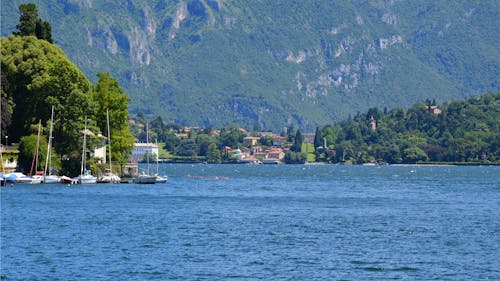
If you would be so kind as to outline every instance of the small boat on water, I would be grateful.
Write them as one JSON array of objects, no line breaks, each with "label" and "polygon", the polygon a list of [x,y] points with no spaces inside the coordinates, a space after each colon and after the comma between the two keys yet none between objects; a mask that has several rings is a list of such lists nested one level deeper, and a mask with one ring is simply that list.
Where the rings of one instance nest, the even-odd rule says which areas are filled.
[{"label": "small boat on water", "polygon": [[[143,184],[155,184],[156,182],[157,176],[155,175],[151,176],[149,173],[150,168],[149,157],[149,152],[146,153],[147,165],[147,173],[146,173],[143,171],[136,179],[135,177],[134,183]],[[146,143],[150,144],[149,143],[149,132],[148,123],[146,123]]]},{"label": "small boat on water", "polygon": [[107,116],[107,140],[108,144],[109,160],[109,168],[105,170],[105,173],[97,178],[97,183],[119,183],[121,179],[120,178],[120,177],[112,172],[112,165],[111,144],[111,138],[109,120],[109,108],[106,113],[107,113],[106,118]]},{"label": "small boat on water", "polygon": [[143,172],[143,173],[138,176],[138,177],[134,179],[134,183],[143,184],[155,184],[157,179],[157,176],[152,176],[147,174]]},{"label": "small boat on water", "polygon": [[59,182],[65,184],[77,184],[78,182],[78,180],[76,179],[65,176],[61,176]]},{"label": "small boat on water", "polygon": [[41,183],[41,178],[37,178],[31,177],[19,172],[15,172],[13,173],[12,173],[5,175],[5,179],[6,183],[13,183],[32,184],[37,184]]},{"label": "small boat on water", "polygon": [[42,182],[46,184],[51,184],[60,183],[61,179],[61,178],[55,175],[46,175],[45,177],[44,175]]},{"label": "small boat on water", "polygon": [[42,174],[42,180],[41,182],[45,184],[52,184],[59,183],[60,181],[60,177],[51,174],[51,170],[50,168],[51,164],[52,140],[53,127],[54,119],[54,106],[52,106],[51,113],[51,119],[49,135],[46,159],[45,166],[44,170]]},{"label": "small boat on water", "polygon": [[74,178],[79,184],[93,184],[97,183],[97,177],[91,175],[90,170],[86,170],[85,173],[82,174]]},{"label": "small boat on water", "polygon": [[168,177],[167,176],[163,176],[155,175],[157,177],[155,182],[158,183],[166,183],[168,181]]},{"label": "small boat on water", "polygon": [[97,183],[119,183],[121,179],[120,178],[120,177],[112,173],[110,169],[106,169],[104,174],[103,175],[98,177],[97,179]]},{"label": "small boat on water", "polygon": [[[157,177],[156,179],[156,183],[166,183],[168,180],[168,176],[160,176],[159,173],[159,157],[157,154],[156,159],[156,172],[155,176]],[[158,148],[158,143],[156,139],[156,145]]]},{"label": "small boat on water", "polygon": [[85,122],[83,134],[83,144],[82,155],[81,170],[81,174],[78,176],[74,178],[80,184],[93,184],[97,183],[97,177],[96,177],[91,174],[91,170],[87,170],[86,167],[86,144],[87,124],[87,117],[85,117]]}]

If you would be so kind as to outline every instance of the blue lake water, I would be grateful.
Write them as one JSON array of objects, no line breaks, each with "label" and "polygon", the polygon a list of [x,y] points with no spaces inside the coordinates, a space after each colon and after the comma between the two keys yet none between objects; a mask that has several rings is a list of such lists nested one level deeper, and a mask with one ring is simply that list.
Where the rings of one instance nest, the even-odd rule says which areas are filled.
[{"label": "blue lake water", "polygon": [[169,183],[162,185],[18,185],[1,189],[1,275],[4,280],[313,280],[385,280],[392,279],[415,280],[500,280],[500,167],[413,166],[409,167],[383,167],[317,165],[245,165],[161,164],[160,171],[169,175]]}]

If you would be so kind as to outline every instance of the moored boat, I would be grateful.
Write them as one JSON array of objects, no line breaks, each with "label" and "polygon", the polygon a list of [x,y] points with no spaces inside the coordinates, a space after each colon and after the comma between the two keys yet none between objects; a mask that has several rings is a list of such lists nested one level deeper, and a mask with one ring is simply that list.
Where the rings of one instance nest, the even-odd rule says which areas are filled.
[{"label": "moored boat", "polygon": [[61,178],[60,176],[60,181],[58,182],[65,184],[77,184],[79,180],[71,178],[66,176],[62,176]]},{"label": "moored boat", "polygon": [[[155,184],[156,182],[157,176],[155,175],[151,176],[149,173],[150,168],[149,157],[149,152],[146,153],[147,165],[147,173],[146,173],[143,171],[138,177],[134,179],[134,183],[143,184]],[[149,143],[149,130],[148,123],[146,123],[146,143]]]},{"label": "moored boat", "polygon": [[42,182],[46,184],[52,184],[59,183],[61,179],[61,178],[55,175],[48,175],[44,177],[43,178]]},{"label": "moored boat", "polygon": [[155,181],[157,183],[166,183],[168,181],[168,177],[167,176],[163,176],[155,175],[157,177]]},{"label": "moored boat", "polygon": [[104,174],[97,178],[97,183],[119,183],[120,181],[120,177],[112,172],[112,165],[111,144],[111,138],[109,120],[109,108],[106,113],[107,121],[107,137],[109,156],[109,168],[105,170]]},{"label": "moored boat", "polygon": [[86,138],[87,130],[87,117],[85,117],[85,122],[83,134],[83,142],[82,155],[81,170],[81,174],[78,176],[74,178],[80,184],[93,184],[97,183],[97,177],[91,175],[91,171],[86,169],[86,142],[87,136]]},{"label": "moored boat", "polygon": [[42,174],[42,180],[41,182],[45,184],[52,184],[59,183],[60,181],[60,177],[51,174],[51,165],[52,143],[52,135],[53,131],[54,115],[54,106],[52,106],[51,113],[51,119],[49,135],[48,143],[47,148],[47,152],[45,166],[44,170]]},{"label": "moored boat", "polygon": [[32,184],[36,184],[41,183],[41,179],[39,178],[35,178],[31,177],[19,172],[16,172],[12,173],[5,175],[5,179],[6,183],[13,183]]},{"label": "moored boat", "polygon": [[143,184],[155,184],[156,182],[157,176],[154,176],[148,175],[144,172],[136,178],[134,179],[134,183]]},{"label": "moored boat", "polygon": [[120,181],[120,177],[114,174],[108,169],[106,169],[106,171],[103,175],[98,177],[97,179],[97,183],[119,183]]},{"label": "moored boat", "polygon": [[97,177],[94,176],[90,174],[90,170],[86,170],[85,173],[74,178],[79,184],[93,184],[97,183]]}]

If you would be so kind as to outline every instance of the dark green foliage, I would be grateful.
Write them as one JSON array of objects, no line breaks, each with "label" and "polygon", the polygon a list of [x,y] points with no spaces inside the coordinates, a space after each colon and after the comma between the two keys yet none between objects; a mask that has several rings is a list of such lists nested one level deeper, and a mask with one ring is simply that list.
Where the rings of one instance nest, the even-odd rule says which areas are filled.
[{"label": "dark green foliage", "polygon": [[[376,108],[369,109],[366,113],[357,113],[353,118],[317,129],[315,136],[314,154],[316,161],[335,163],[356,164],[374,162],[394,164],[437,163],[471,163],[498,164],[500,160],[500,94],[489,93],[479,97],[473,97],[466,100],[438,105],[430,101],[416,103],[407,110],[399,109],[380,111]],[[198,129],[190,131],[187,137],[178,137],[174,132],[185,134],[181,127],[172,125],[165,126],[160,118],[156,118],[152,134],[166,135],[164,148],[172,154],[174,160],[181,156],[186,161],[207,161],[213,163],[230,160],[226,147],[233,149],[243,147],[243,137],[247,135],[236,125],[220,129],[220,135],[212,133],[211,129]],[[303,146],[303,136],[300,130],[296,131],[291,127],[286,130],[295,134],[289,138],[290,150],[286,151],[284,162],[291,164],[306,163],[308,154],[301,150]],[[273,145],[270,137],[260,137],[260,145],[268,147]],[[375,123],[375,128],[370,124],[372,115]],[[141,115],[135,119],[147,122]],[[259,135],[254,131],[253,136]]]},{"label": "dark green foliage", "polygon": [[20,14],[19,23],[16,27],[19,31],[18,35],[25,36],[33,36],[35,35],[37,20],[38,22],[38,12],[35,4],[31,3],[27,4],[23,4],[19,6],[19,10]]},{"label": "dark green foliage", "polygon": [[53,44],[52,34],[52,30],[49,22],[41,20],[38,16],[38,11],[36,5],[32,3],[28,4],[21,4],[19,7],[19,11],[20,13],[19,24],[15,27],[20,31],[14,34],[25,36],[35,36],[39,39],[45,40]]},{"label": "dark green foliage", "polygon": [[[286,126],[292,125],[310,133],[318,126],[336,122],[359,110],[364,112],[371,108],[406,108],[418,100],[450,101],[499,89],[498,70],[500,59],[498,32],[498,0],[473,1],[424,0],[420,1],[278,1],[236,0],[227,2],[211,0],[167,1],[154,0],[148,1],[131,0],[125,3],[99,0],[87,1],[37,1],[40,15],[49,20],[58,42],[73,61],[91,78],[98,72],[110,72],[132,97],[129,109],[132,114],[141,112],[150,119],[160,115],[166,123],[207,127],[225,127],[235,122],[250,129],[253,125],[279,132]],[[13,32],[19,18],[15,12],[21,1],[2,1],[2,36]]]},{"label": "dark green foliage", "polygon": [[[101,80],[92,92],[91,84],[79,69],[69,61],[61,49],[45,40],[40,40],[33,36],[22,36],[14,35],[7,38],[1,38],[1,55],[2,87],[2,113],[6,122],[2,121],[2,127],[12,121],[6,132],[12,142],[19,142],[23,136],[32,134],[31,126],[41,120],[48,127],[52,105],[55,111],[53,139],[54,155],[59,155],[63,158],[62,169],[69,175],[75,175],[79,169],[75,169],[81,158],[83,121],[86,116],[89,120],[88,129],[96,134],[99,132],[106,133],[104,120],[106,114],[105,107],[109,108],[111,112],[113,143],[115,159],[125,162],[133,144],[133,138],[129,131],[127,122],[128,116],[127,105],[128,99],[122,92],[116,81],[105,74],[100,74]],[[102,138],[89,136],[89,150],[102,144]],[[28,151],[28,146],[24,145],[20,163],[22,167],[26,168],[28,157],[23,157],[32,153]]]},{"label": "dark green foliage", "polygon": [[51,27],[49,23],[40,19],[38,19],[36,23],[35,32],[36,37],[39,39],[45,40],[49,42],[49,43],[53,43]]},{"label": "dark green foliage", "polygon": [[285,154],[285,163],[290,164],[302,164],[306,163],[307,159],[307,155],[305,152],[301,152],[287,151]]},{"label": "dark green foliage", "polygon": [[18,157],[19,169],[22,173],[29,174],[33,163],[33,169],[32,174],[35,174],[36,171],[40,171],[44,170],[45,161],[47,149],[47,144],[46,137],[42,136],[40,139],[38,153],[38,165],[36,168],[34,164],[36,161],[36,151],[37,135],[29,135],[22,138],[19,144],[19,149],[20,153]]},{"label": "dark green foliage", "polygon": [[221,153],[217,148],[216,144],[215,143],[211,143],[208,147],[207,155],[207,162],[210,163],[221,163],[222,160]]},{"label": "dark green foliage", "polygon": [[128,127],[128,105],[129,99],[122,90],[118,82],[107,73],[98,73],[99,80],[92,90],[93,99],[97,105],[95,116],[97,125],[101,132],[107,134],[106,112],[109,111],[109,116],[112,159],[122,164],[125,164],[133,148],[133,143],[134,139]]},{"label": "dark green foliage", "polygon": [[300,131],[301,130],[297,130],[294,140],[294,142],[290,150],[296,152],[301,152],[302,148],[302,145],[304,141],[304,139]]},{"label": "dark green foliage", "polygon": [[[498,163],[500,159],[498,144],[500,136],[500,94],[492,94],[488,93],[480,97],[472,97],[466,100],[438,106],[433,106],[433,102],[421,103],[416,103],[406,111],[402,109],[396,109],[386,113],[371,110],[364,116],[378,116],[376,131],[370,131],[368,122],[359,113],[355,118],[340,123],[335,126],[337,131],[335,144],[336,154],[330,156],[331,162],[340,162],[349,160],[359,164],[370,160],[375,160],[390,163],[445,162],[467,162]],[[329,135],[333,133],[330,125],[322,129],[323,134]]]}]

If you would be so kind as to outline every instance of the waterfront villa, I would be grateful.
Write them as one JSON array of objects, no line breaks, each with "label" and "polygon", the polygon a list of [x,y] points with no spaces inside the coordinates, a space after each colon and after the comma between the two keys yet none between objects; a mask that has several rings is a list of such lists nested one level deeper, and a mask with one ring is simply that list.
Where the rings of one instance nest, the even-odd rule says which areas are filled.
[{"label": "waterfront villa", "polygon": [[131,162],[138,162],[142,161],[145,157],[146,154],[152,155],[152,159],[149,160],[154,161],[156,161],[159,154],[159,152],[158,145],[154,143],[134,143],[134,148],[130,157]]}]

